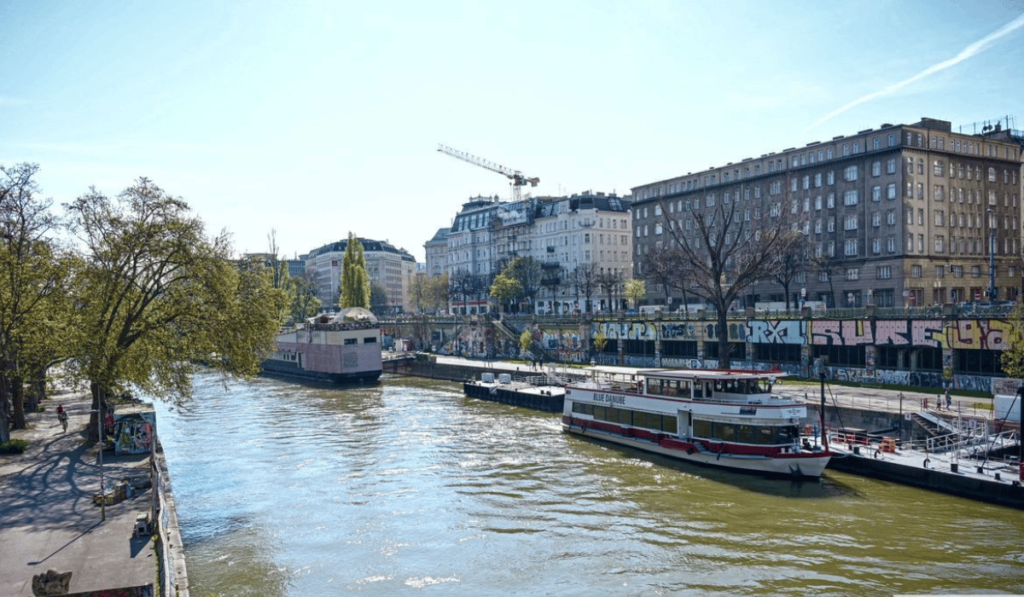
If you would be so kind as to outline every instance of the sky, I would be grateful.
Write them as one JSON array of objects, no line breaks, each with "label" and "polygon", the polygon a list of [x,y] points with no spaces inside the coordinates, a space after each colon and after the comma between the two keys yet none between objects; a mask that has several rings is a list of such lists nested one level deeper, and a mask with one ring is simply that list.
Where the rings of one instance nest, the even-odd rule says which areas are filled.
[{"label": "sky", "polygon": [[591,190],[627,194],[637,186],[889,123],[912,124],[924,116],[953,122],[954,130],[1009,117],[1014,128],[1024,129],[1024,0],[692,1],[520,0],[516,2],[395,1],[386,3],[315,0],[195,1],[0,0],[0,165],[39,163],[38,183],[57,206],[94,188],[113,197],[143,176],[187,202],[214,234],[227,229],[237,253],[266,251],[271,230],[283,255],[290,258],[349,235],[390,242],[424,261],[424,245],[473,195],[511,197],[505,176],[437,152],[440,143],[541,179],[534,195],[564,195]]}]

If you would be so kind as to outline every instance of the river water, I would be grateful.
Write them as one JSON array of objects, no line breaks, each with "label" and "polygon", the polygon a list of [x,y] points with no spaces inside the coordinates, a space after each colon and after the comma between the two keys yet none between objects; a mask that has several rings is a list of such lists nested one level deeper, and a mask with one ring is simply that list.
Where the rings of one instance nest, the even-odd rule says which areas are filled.
[{"label": "river water", "polygon": [[560,432],[559,416],[464,398],[459,384],[385,376],[378,386],[346,389],[307,386],[267,379],[223,384],[217,376],[197,376],[194,400],[181,408],[158,403],[158,426],[172,476],[193,595],[309,596],[354,593],[369,595],[609,595],[888,595],[896,593],[1024,593],[1024,516],[1018,511],[830,471],[819,483],[774,480],[699,467],[596,443]]}]

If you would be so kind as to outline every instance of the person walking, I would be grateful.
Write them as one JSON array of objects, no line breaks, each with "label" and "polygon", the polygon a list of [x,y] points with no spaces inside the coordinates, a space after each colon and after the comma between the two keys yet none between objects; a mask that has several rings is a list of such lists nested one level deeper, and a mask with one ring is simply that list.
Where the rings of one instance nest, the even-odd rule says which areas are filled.
[{"label": "person walking", "polygon": [[59,422],[63,428],[63,432],[66,433],[68,426],[68,416],[62,405],[63,404],[59,404],[56,410]]},{"label": "person walking", "polygon": [[951,394],[949,386],[947,385],[945,392],[946,405],[947,409],[947,410],[951,410],[951,406],[952,402]]}]

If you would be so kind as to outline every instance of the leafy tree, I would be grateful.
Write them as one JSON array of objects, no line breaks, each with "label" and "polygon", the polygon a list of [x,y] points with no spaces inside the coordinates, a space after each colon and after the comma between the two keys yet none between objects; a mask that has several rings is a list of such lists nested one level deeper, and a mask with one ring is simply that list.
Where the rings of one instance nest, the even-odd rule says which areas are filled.
[{"label": "leafy tree", "polygon": [[426,284],[426,297],[428,305],[432,308],[435,313],[439,310],[447,308],[449,300],[450,287],[448,274],[445,273],[440,276],[429,278]]},{"label": "leafy tree", "polygon": [[1001,353],[1000,358],[1002,369],[1010,378],[1024,378],[1024,305],[1018,304],[1014,309],[1009,319],[1010,327],[1007,334],[1005,347]]},{"label": "leafy tree", "polygon": [[636,279],[630,279],[625,284],[624,296],[635,306],[638,305],[640,300],[646,295],[646,286],[644,280]]},{"label": "leafy tree", "polygon": [[527,329],[522,332],[519,337],[519,342],[521,350],[524,352],[530,351],[533,343],[533,337],[531,332]]},{"label": "leafy tree", "polygon": [[543,276],[543,268],[540,262],[530,257],[515,257],[502,271],[502,272],[518,281],[522,289],[522,295],[528,300],[532,310],[536,303],[536,297],[541,287]]},{"label": "leafy tree", "polygon": [[69,346],[66,329],[71,323],[71,305],[66,299],[67,285],[73,261],[61,253],[51,235],[57,225],[56,217],[51,212],[52,200],[40,198],[38,184],[33,180],[39,168],[36,164],[23,163],[10,167],[0,166],[0,443],[8,441],[10,427],[25,428],[24,382],[39,382],[52,362],[66,355]]},{"label": "leafy tree", "polygon": [[522,294],[522,288],[518,280],[503,273],[497,276],[490,288],[490,293],[492,297],[496,299],[501,307],[503,313],[507,311],[505,306]]},{"label": "leafy tree", "polygon": [[317,295],[317,291],[315,283],[304,275],[290,280],[289,296],[291,301],[290,314],[293,322],[299,322],[316,315],[320,312],[322,304]]},{"label": "leafy tree", "polygon": [[339,307],[343,308],[354,307],[371,308],[371,288],[367,271],[363,246],[355,236],[350,231],[345,252],[343,256],[342,271],[340,286]]},{"label": "leafy tree", "polygon": [[606,334],[602,331],[599,331],[593,335],[592,341],[594,348],[597,353],[602,353],[608,341]]},{"label": "leafy tree", "polygon": [[[227,232],[208,239],[202,221],[192,213],[185,201],[170,195],[143,177],[113,200],[93,189],[66,206],[72,231],[80,235],[83,247],[83,265],[75,284],[81,317],[73,373],[89,382],[93,400],[94,417],[106,408],[106,397],[131,385],[158,397],[189,397],[194,363],[203,362],[227,374],[249,377],[258,373],[261,363],[273,348],[285,299],[284,293],[272,286],[272,276],[261,261],[252,260],[239,267],[231,260]],[[90,431],[97,427],[93,418]]]}]

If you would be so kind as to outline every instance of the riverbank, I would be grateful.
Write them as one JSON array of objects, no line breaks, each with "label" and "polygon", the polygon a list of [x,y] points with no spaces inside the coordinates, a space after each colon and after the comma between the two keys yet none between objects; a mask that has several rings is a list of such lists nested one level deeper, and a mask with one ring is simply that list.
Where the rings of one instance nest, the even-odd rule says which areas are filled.
[{"label": "riverbank", "polygon": [[[12,438],[24,440],[29,444],[25,453],[18,455],[0,455],[0,541],[4,555],[0,560],[0,594],[16,597],[33,595],[33,576],[52,570],[58,573],[71,573],[67,592],[76,594],[132,587],[152,595],[157,583],[159,553],[152,535],[133,533],[139,514],[149,517],[164,504],[160,494],[167,495],[170,487],[166,480],[151,488],[142,486],[130,497],[105,506],[105,517],[93,497],[101,488],[101,477],[108,491],[124,478],[150,477],[153,463],[149,454],[115,456],[112,452],[99,453],[97,444],[85,439],[91,405],[89,394],[81,391],[62,391],[44,402],[46,412],[27,413],[28,429],[12,431]],[[178,569],[176,558],[180,558],[182,577],[184,573],[180,539],[175,530],[173,536],[164,535],[164,545],[170,544],[179,554],[170,553],[170,569]],[[69,416],[68,432],[62,431],[55,410],[61,404]]]}]

